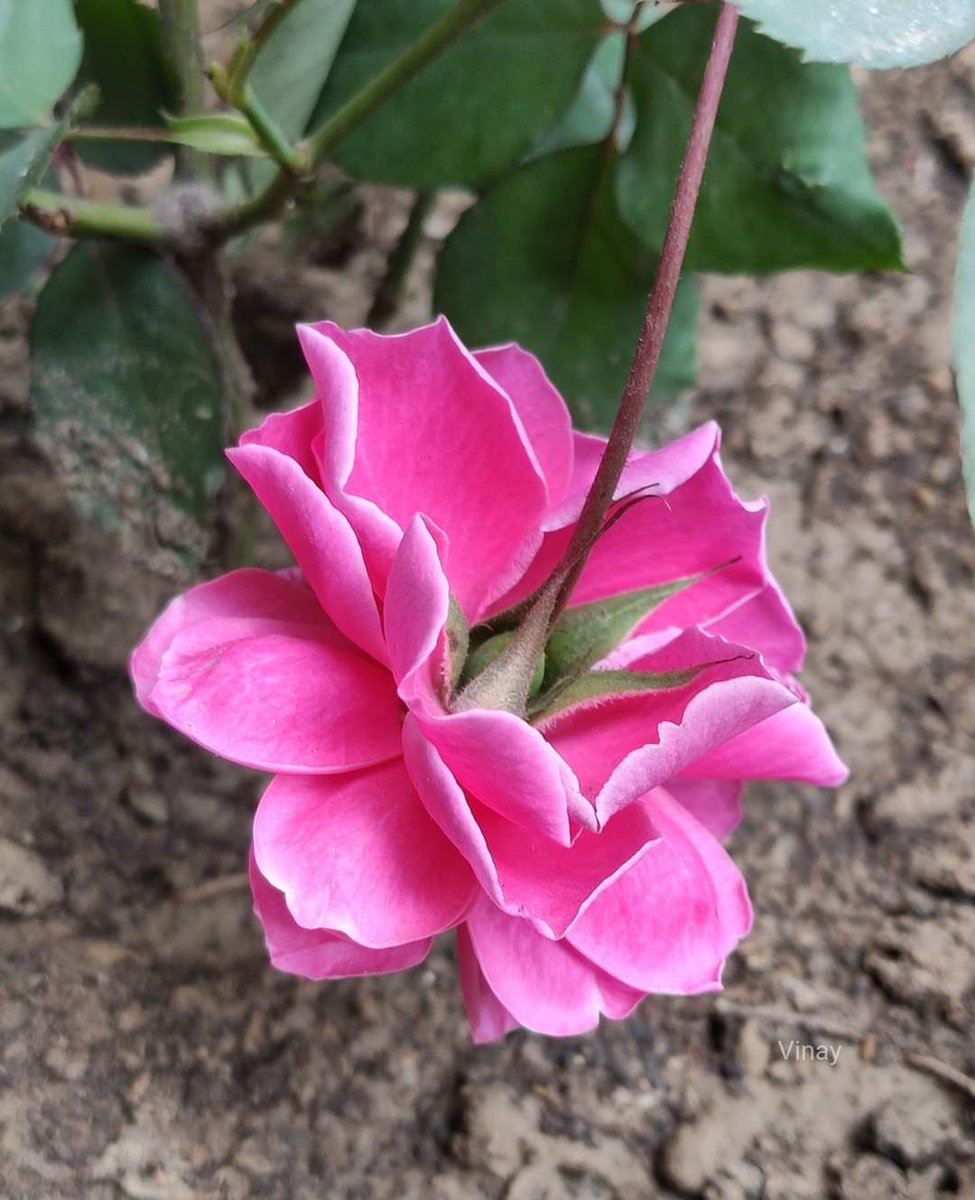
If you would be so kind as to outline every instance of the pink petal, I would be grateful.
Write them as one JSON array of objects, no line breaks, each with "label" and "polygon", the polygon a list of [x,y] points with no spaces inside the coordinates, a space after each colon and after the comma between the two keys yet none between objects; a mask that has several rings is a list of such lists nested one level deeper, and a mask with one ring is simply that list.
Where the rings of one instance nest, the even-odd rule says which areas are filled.
[{"label": "pink petal", "polygon": [[573,436],[570,414],[563,400],[536,357],[515,344],[511,343],[474,352],[474,358],[505,391],[510,398],[527,432],[547,485],[549,507],[560,505],[567,493],[573,470]]},{"label": "pink petal", "polygon": [[458,924],[473,898],[477,886],[466,863],[427,815],[400,760],[358,773],[327,777],[279,776],[269,785],[260,803],[254,822],[254,853],[261,872],[273,886],[284,893],[289,911],[301,927],[332,929],[369,948],[386,948],[426,938]]},{"label": "pink petal", "polygon": [[504,911],[533,920],[544,934],[559,938],[588,903],[645,852],[656,833],[641,807],[635,804],[609,822],[603,833],[578,832],[571,846],[565,847],[508,821],[466,795],[411,715],[404,725],[404,753],[408,771],[428,812],[473,868],[481,887]]},{"label": "pink petal", "polygon": [[412,520],[396,553],[390,574],[386,605],[386,632],[394,675],[399,681],[400,695],[410,707],[425,737],[433,744],[459,784],[480,801],[509,820],[532,829],[566,846],[570,840],[570,816],[593,827],[593,810],[582,797],[573,773],[536,730],[516,715],[501,711],[476,709],[461,713],[448,713],[443,710],[444,650],[443,630],[447,615],[449,596],[434,534],[423,517]]},{"label": "pink petal", "polygon": [[756,656],[741,648],[691,629],[642,659],[636,659],[631,668],[641,671],[672,671],[708,663],[689,685],[651,693],[629,693],[603,700],[597,705],[568,710],[543,725],[545,736],[577,773],[584,794],[594,801],[600,822],[654,787],[687,770],[703,754],[798,700],[794,694],[770,676]]},{"label": "pink petal", "polygon": [[409,523],[393,559],[386,593],[384,617],[386,641],[393,675],[400,687],[400,695],[408,702],[412,699],[435,708],[440,707],[444,691],[446,664],[445,628],[449,607],[449,586],[441,561],[442,534],[419,514]]},{"label": "pink petal", "polygon": [[488,986],[475,957],[469,934],[463,925],[457,929],[457,963],[461,989],[472,1033],[473,1042],[483,1044],[499,1040],[508,1032],[518,1027],[518,1022],[501,1004]]},{"label": "pink petal", "polygon": [[[546,516],[544,524],[545,535],[542,544],[525,576],[502,598],[492,606],[492,611],[500,611],[518,602],[537,588],[549,575],[565,552],[606,444],[606,439],[577,433],[574,437],[574,470],[566,500]],[[659,497],[670,496],[702,469],[714,451],[719,435],[717,425],[709,423],[658,450],[647,453],[633,452],[616,489],[615,497],[619,499],[644,486],[654,485],[650,494],[658,499],[646,502],[658,508],[664,507]],[[656,557],[646,552],[647,542],[633,548],[645,572]],[[613,584],[599,592],[599,596],[616,592],[615,571]],[[572,596],[573,603],[581,603],[580,582]],[[646,506],[640,503],[634,512]],[[610,583],[600,577],[599,583]]]},{"label": "pink petal", "polygon": [[735,781],[719,779],[691,779],[680,777],[667,781],[666,789],[714,838],[723,839],[737,827],[742,818],[741,796],[744,785]]},{"label": "pink petal", "polygon": [[399,536],[418,512],[428,515],[446,534],[450,544],[449,586],[472,621],[521,574],[538,544],[540,521],[546,507],[546,486],[528,436],[511,402],[459,342],[444,319],[401,336],[384,337],[365,330],[347,332],[328,322],[298,330],[326,414],[322,466],[327,490],[355,527],[375,581],[385,579]]},{"label": "pink petal", "polygon": [[247,568],[235,571],[195,587],[172,601],[155,621],[130,658],[130,669],[139,703],[155,715],[160,715],[152,705],[151,694],[158,679],[161,661],[175,633],[184,626],[203,620],[224,617],[251,617],[256,620],[272,620],[282,617],[291,623],[316,625],[322,622],[322,613],[313,596],[307,589],[281,575],[258,569]]},{"label": "pink petal", "polygon": [[839,757],[821,720],[804,703],[798,703],[772,716],[708,751],[688,768],[688,776],[727,779],[787,779],[830,787],[839,786],[848,778],[848,769]]},{"label": "pink petal", "polygon": [[381,950],[371,949],[359,945],[340,934],[324,929],[316,930],[302,928],[296,924],[288,911],[283,895],[272,887],[259,872],[252,854],[249,871],[255,912],[263,927],[268,953],[272,964],[280,970],[314,980],[386,973],[407,969],[422,961],[428,953],[431,945],[430,939]]},{"label": "pink petal", "polygon": [[591,961],[622,982],[640,991],[691,994],[719,989],[723,961],[751,926],[751,911],[744,880],[718,841],[662,788],[646,796],[644,803],[662,839],[594,901],[567,933],[567,940]]},{"label": "pink petal", "polygon": [[[599,539],[573,594],[573,603],[584,603],[618,593],[670,581],[722,567],[710,576],[666,600],[637,631],[648,632],[670,626],[705,625],[709,630],[759,650],[780,670],[796,670],[801,664],[806,645],[794,616],[768,569],[765,548],[766,501],[745,504],[737,498],[719,462],[716,431],[712,453],[696,472],[671,491],[655,486]],[[652,454],[633,461],[625,471],[616,494],[654,483],[657,472]]]},{"label": "pink petal", "polygon": [[305,587],[264,571],[235,572],[193,590],[170,605],[133,655],[132,672],[148,709],[212,752],[261,770],[309,773],[345,771],[399,756],[401,715],[390,674],[355,649],[329,623]]},{"label": "pink petal", "polygon": [[239,446],[259,446],[269,448],[294,460],[313,483],[320,487],[321,479],[318,464],[312,448],[315,440],[323,431],[323,419],[321,402],[315,399],[295,409],[282,413],[269,413],[259,427],[244,432],[239,439]]},{"label": "pink petal", "polygon": [[387,661],[375,598],[356,537],[346,518],[334,507],[316,483],[305,472],[297,460],[272,447],[255,443],[252,439],[227,455],[254,491],[258,499],[273,518],[325,611],[348,637],[380,662]]},{"label": "pink petal", "polygon": [[642,992],[623,985],[588,961],[565,940],[555,941],[543,937],[526,921],[507,915],[483,898],[471,910],[467,923],[472,948],[486,984],[504,1010],[526,1028],[556,1037],[582,1033],[597,1026],[601,1013],[617,1020],[629,1014],[642,998]]},{"label": "pink petal", "polygon": [[501,711],[474,709],[463,713],[437,714],[415,711],[419,724],[461,786],[474,797],[506,819],[566,846],[570,843],[570,817],[594,827],[593,811],[582,795],[573,771],[538,731],[516,715]]}]

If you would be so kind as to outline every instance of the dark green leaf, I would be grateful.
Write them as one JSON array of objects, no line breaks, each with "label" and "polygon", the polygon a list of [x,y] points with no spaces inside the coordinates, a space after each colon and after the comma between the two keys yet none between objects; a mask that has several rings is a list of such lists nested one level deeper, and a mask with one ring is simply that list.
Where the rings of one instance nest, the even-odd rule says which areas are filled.
[{"label": "dark green leaf", "polygon": [[234,157],[249,156],[266,156],[266,152],[262,146],[249,121],[241,115],[232,113],[216,113],[204,116],[178,118],[163,114],[167,127],[177,143],[207,153]]},{"label": "dark green leaf", "polygon": [[0,128],[43,125],[49,121],[52,107],[74,78],[81,58],[82,40],[72,9],[71,0],[0,0]]},{"label": "dark green leaf", "polygon": [[209,333],[185,284],[166,264],[151,254],[122,246],[92,242],[78,244],[54,272],[40,296],[31,331],[32,397],[39,429],[53,449],[80,511],[110,529],[120,524],[127,508],[152,502],[159,504],[159,521],[180,513],[201,520],[223,476],[221,374]]},{"label": "dark green leaf", "polygon": [[[798,54],[759,34],[745,22],[738,35],[710,151],[708,165],[688,251],[687,266],[700,270],[759,273],[802,267],[838,270],[896,269],[902,266],[899,234],[894,219],[877,192],[867,162],[855,88],[845,67],[801,63]],[[714,26],[715,9],[687,5],[639,37],[628,76],[637,109],[636,132],[619,168],[618,194],[622,214],[650,249],[662,245],[672,195]]]},{"label": "dark green leaf", "polygon": [[27,221],[9,220],[0,229],[0,301],[13,293],[25,290],[35,279],[52,255],[56,244],[55,240]]},{"label": "dark green leaf", "polygon": [[[163,54],[158,13],[135,0],[75,0],[77,15],[84,34],[84,52],[79,79],[99,86],[100,102],[92,117],[92,123],[101,126],[159,126],[162,122],[161,112],[175,100]],[[145,141],[85,142],[77,143],[76,152],[83,161],[97,168],[121,174],[139,174],[151,168],[171,151],[164,143]]]},{"label": "dark green leaf", "polygon": [[[467,345],[484,345],[513,340],[537,354],[584,424],[604,427],[612,420],[630,366],[656,261],[625,226],[616,211],[611,159],[601,146],[568,150],[536,161],[502,181],[466,213],[442,250],[435,292],[435,306],[450,318]],[[696,292],[691,279],[681,283],[654,390],[673,390],[693,382],[695,366]]]},{"label": "dark green leaf", "polygon": [[955,373],[962,414],[962,455],[969,509],[973,523],[975,523],[975,197],[974,191],[969,199],[964,218],[955,285],[952,342]]},{"label": "dark green leaf", "polygon": [[626,39],[624,33],[616,32],[605,37],[600,43],[587,68],[576,96],[570,107],[544,136],[534,150],[534,155],[540,157],[566,148],[595,144],[605,139],[610,134],[615,112],[615,93],[621,83]]},{"label": "dark green leaf", "polygon": [[[280,130],[293,142],[302,136],[314,111],[357,0],[301,0],[277,26],[257,55],[249,76],[249,84]],[[248,165],[248,175],[255,189],[264,186],[278,169],[273,163],[257,163]]]},{"label": "dark green leaf", "polygon": [[758,22],[764,33],[801,50],[808,61],[839,62],[871,68],[907,67],[930,62],[955,52],[975,37],[975,4],[970,0],[843,0],[842,4],[799,3],[795,0],[742,0],[738,6],[744,14]]},{"label": "dark green leaf", "polygon": [[286,136],[294,140],[301,137],[314,110],[357,0],[301,0],[277,26],[257,55],[249,75],[250,86]]},{"label": "dark green leaf", "polygon": [[[518,161],[571,103],[591,54],[606,23],[595,0],[507,0],[410,83],[337,150],[336,159],[352,173],[376,181],[420,187],[479,182],[495,176]],[[456,0],[368,0],[357,7],[312,120],[315,128],[443,15]]]}]

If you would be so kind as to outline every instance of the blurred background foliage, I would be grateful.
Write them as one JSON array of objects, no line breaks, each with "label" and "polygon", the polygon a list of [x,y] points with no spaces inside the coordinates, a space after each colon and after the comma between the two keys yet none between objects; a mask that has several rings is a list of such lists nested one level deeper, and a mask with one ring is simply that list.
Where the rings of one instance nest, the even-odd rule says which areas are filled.
[{"label": "blurred background foliage", "polygon": [[[160,495],[204,530],[223,475],[222,445],[237,432],[248,399],[232,334],[225,254],[247,255],[254,228],[282,221],[281,253],[300,256],[339,228],[361,182],[415,189],[415,209],[373,309],[378,324],[396,308],[396,288],[437,191],[466,188],[472,201],[438,254],[433,300],[470,346],[515,340],[537,353],[584,427],[605,428],[612,419],[642,318],[716,15],[716,4],[583,0],[267,0],[228,12],[237,45],[225,62],[204,64],[195,0],[0,0],[0,295],[34,294],[32,399],[38,428],[54,441],[70,439],[77,507],[111,529],[113,504],[98,484],[106,447],[121,457],[144,493]],[[798,268],[850,271],[904,269],[899,229],[872,179],[850,66],[907,66],[949,53],[975,36],[974,0],[853,0],[841,6],[797,5],[791,0],[741,0],[741,23],[678,298],[654,389],[658,404],[694,381],[696,362],[696,272],[761,274]],[[975,257],[969,244],[959,274],[958,359],[964,401],[975,391],[970,311],[975,304]],[[119,176],[118,200],[102,204],[86,194],[85,167]],[[130,182],[158,172],[165,184],[152,204],[140,203]],[[331,163],[328,185],[317,177]]]}]

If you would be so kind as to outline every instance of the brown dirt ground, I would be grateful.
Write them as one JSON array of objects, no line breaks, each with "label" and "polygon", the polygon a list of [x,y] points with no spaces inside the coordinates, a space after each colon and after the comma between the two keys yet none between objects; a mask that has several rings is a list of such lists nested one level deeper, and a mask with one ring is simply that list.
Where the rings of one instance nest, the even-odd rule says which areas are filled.
[{"label": "brown dirt ground", "polygon": [[[802,272],[769,281],[708,280],[700,387],[666,418],[674,429],[713,415],[725,424],[727,465],[744,493],[773,496],[772,557],[811,636],[807,682],[854,772],[838,796],[790,786],[755,787],[732,849],[751,883],[757,927],[731,965],[722,997],[649,1000],[630,1021],[561,1043],[521,1032],[485,1049],[469,1043],[448,946],[407,976],[315,986],[269,969],[240,879],[259,781],[200,752],[137,711],[119,665],[149,615],[180,582],[169,560],[115,551],[72,523],[61,490],[29,437],[23,303],[0,309],[0,1165],[0,1193],[11,1200],[156,1199],[620,1200],[680,1196],[720,1200],[922,1200],[975,1196],[974,1097],[908,1061],[912,1052],[975,1073],[975,689],[975,544],[964,508],[947,340],[949,282],[966,179],[975,161],[975,53],[945,65],[869,79],[864,98],[880,182],[905,226],[912,274],[849,279]],[[280,314],[361,319],[403,197],[373,194],[359,244],[343,268],[318,267],[280,276]],[[836,1065],[783,1058],[790,1040],[839,1048]],[[265,323],[274,324],[274,280],[264,271]],[[404,320],[420,312],[423,263]]]}]

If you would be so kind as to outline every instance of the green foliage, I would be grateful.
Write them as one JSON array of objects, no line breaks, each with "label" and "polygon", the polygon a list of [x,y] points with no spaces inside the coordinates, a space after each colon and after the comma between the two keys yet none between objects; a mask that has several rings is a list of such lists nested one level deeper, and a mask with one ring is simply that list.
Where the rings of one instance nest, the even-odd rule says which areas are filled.
[{"label": "green foliage", "polygon": [[54,239],[26,221],[9,220],[0,229],[0,301],[12,294],[26,290],[37,277],[53,254],[56,243]]},{"label": "green foliage", "polygon": [[[100,100],[91,122],[99,126],[158,126],[162,119],[161,114],[173,101],[173,90],[164,59],[158,13],[135,0],[75,0],[75,9],[84,37],[84,51],[79,76],[81,82],[97,84]],[[122,174],[140,174],[151,168],[170,152],[166,144],[150,142],[107,141],[78,143],[76,153],[85,163],[100,169]]]},{"label": "green foliage", "polygon": [[166,125],[174,140],[179,144],[210,154],[235,157],[264,156],[266,153],[249,121],[241,115],[233,113],[214,113],[204,116],[178,118],[164,114]]},{"label": "green foliage", "polygon": [[[339,147],[335,158],[353,174],[376,181],[420,187],[481,182],[496,176],[519,161],[571,103],[591,54],[606,23],[595,0],[507,0],[398,93],[397,97]],[[369,0],[357,6],[310,125],[317,127],[450,8],[457,0]]]},{"label": "green foliage", "polygon": [[839,62],[871,68],[908,67],[932,61],[954,52],[975,38],[975,6],[971,0],[843,0],[842,4],[800,3],[795,0],[740,0],[738,6],[743,14],[755,20],[768,35],[801,50],[808,61]]},{"label": "green foliage", "polygon": [[123,246],[92,242],[77,245],[52,274],[39,299],[31,330],[32,398],[39,430],[64,451],[74,501],[82,513],[114,528],[126,504],[158,502],[201,522],[206,516],[209,500],[223,478],[221,374],[208,330],[185,283],[157,256]]},{"label": "green foliage", "polygon": [[[570,149],[535,161],[503,180],[467,212],[443,248],[435,291],[435,307],[447,314],[467,344],[482,345],[515,340],[538,355],[579,416],[590,425],[604,426],[611,421],[629,368],[655,266],[655,256],[639,243],[617,212],[613,186],[613,154],[603,146]],[[657,376],[657,390],[673,390],[693,382],[695,368],[696,293],[691,280],[682,281]]]},{"label": "green foliage", "polygon": [[81,59],[82,41],[70,0],[0,0],[0,129],[44,125],[49,121],[52,107],[72,81]]},{"label": "green foliage", "polygon": [[[797,55],[742,23],[720,107],[687,258],[687,266],[702,270],[755,274],[801,267],[841,270],[896,269],[902,266],[897,225],[877,192],[867,163],[855,89],[846,67],[803,64]],[[640,35],[627,73],[637,111],[636,131],[619,169],[618,198],[625,220],[651,250],[661,247],[676,178],[713,32],[715,11],[687,6]]]},{"label": "green foliage", "polygon": [[[102,126],[156,126],[162,123],[162,113],[173,101],[173,90],[163,54],[159,14],[135,0],[74,0],[74,6],[84,37],[84,53],[78,77],[80,82],[97,84],[99,105],[91,115],[91,124]],[[78,158],[91,166],[123,175],[138,175],[153,167],[171,152],[166,144],[155,142],[108,142],[81,142],[75,147]]]},{"label": "green foliage", "polygon": [[257,55],[249,75],[250,86],[286,136],[294,140],[302,135],[314,110],[355,6],[356,0],[301,0],[276,27]]},{"label": "green foliage", "polygon": [[614,121],[617,89],[620,85],[624,61],[626,38],[622,32],[614,32],[603,38],[592,57],[583,77],[577,95],[568,109],[551,129],[546,131],[533,154],[540,156],[568,148],[596,144],[609,136]]},{"label": "green foliage", "polygon": [[68,118],[63,119],[47,127],[33,130],[23,135],[0,131],[0,226],[15,214],[27,193],[39,184],[48,168],[53,152],[63,135]]},{"label": "green foliage", "polygon": [[970,515],[975,524],[975,190],[970,196],[964,217],[955,286],[952,343],[954,366],[962,416],[962,457]]},{"label": "green foliage", "polygon": [[[256,96],[273,118],[278,128],[294,143],[303,134],[315,108],[356,4],[356,0],[301,0],[277,26],[260,50],[250,71],[249,82]],[[250,164],[248,176],[257,188],[266,183],[275,171],[270,163]]]}]

